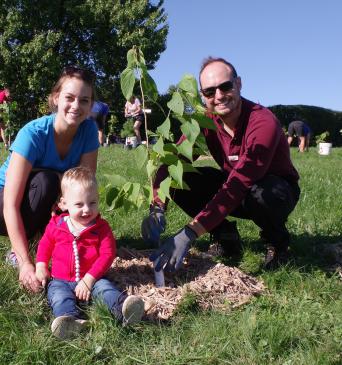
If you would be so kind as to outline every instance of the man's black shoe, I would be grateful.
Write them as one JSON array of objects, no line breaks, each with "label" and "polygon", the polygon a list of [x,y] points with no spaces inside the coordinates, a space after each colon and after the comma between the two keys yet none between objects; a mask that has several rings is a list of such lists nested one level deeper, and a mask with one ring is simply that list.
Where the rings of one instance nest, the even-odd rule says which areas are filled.
[{"label": "man's black shoe", "polygon": [[287,248],[277,249],[273,246],[268,246],[266,252],[263,268],[264,267],[265,270],[274,270],[278,268],[279,266],[284,264],[288,262],[289,256],[288,250]]},{"label": "man's black shoe", "polygon": [[230,222],[226,220],[220,224],[220,226],[213,230],[210,238],[211,244],[208,250],[208,254],[215,256],[233,257],[236,258],[241,257],[242,253],[242,246],[240,236],[236,226],[236,222]]}]

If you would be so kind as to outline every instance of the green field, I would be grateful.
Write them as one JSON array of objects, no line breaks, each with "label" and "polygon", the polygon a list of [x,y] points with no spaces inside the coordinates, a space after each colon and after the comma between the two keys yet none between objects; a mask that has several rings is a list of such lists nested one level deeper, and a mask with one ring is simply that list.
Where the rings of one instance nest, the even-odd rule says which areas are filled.
[{"label": "green field", "polygon": [[[342,365],[342,284],[340,276],[330,269],[332,262],[330,256],[325,254],[324,246],[342,241],[342,148],[335,148],[330,156],[319,156],[313,147],[309,153],[299,154],[295,149],[291,150],[294,163],[300,174],[301,200],[287,222],[292,235],[291,251],[294,257],[288,265],[273,272],[261,271],[263,248],[259,239],[258,229],[253,223],[239,220],[238,225],[244,244],[244,255],[239,267],[245,271],[262,279],[268,287],[267,292],[243,307],[226,313],[214,312],[182,312],[166,324],[142,323],[133,328],[122,328],[103,308],[97,307],[90,310],[90,331],[69,342],[62,342],[52,336],[49,329],[51,316],[43,295],[29,295],[18,286],[16,270],[9,267],[1,259],[0,294],[0,364],[165,364],[196,364],[200,365],[239,364],[243,365],[264,364],[292,365],[297,364],[320,365]],[[136,171],[133,151],[127,151],[117,145],[100,149],[98,175],[100,185],[102,214],[111,223],[119,245],[142,247],[140,236],[140,223],[147,210],[147,204],[140,208],[127,214],[122,210],[108,213],[104,201],[106,180],[104,174],[117,173],[142,182],[145,178],[144,171]],[[188,218],[174,205],[170,204],[167,216],[168,225],[165,237],[186,223]],[[9,247],[8,238],[0,237],[0,252],[2,259]],[[201,241],[206,242],[209,238],[205,236]],[[3,158],[6,151],[1,150]]]}]

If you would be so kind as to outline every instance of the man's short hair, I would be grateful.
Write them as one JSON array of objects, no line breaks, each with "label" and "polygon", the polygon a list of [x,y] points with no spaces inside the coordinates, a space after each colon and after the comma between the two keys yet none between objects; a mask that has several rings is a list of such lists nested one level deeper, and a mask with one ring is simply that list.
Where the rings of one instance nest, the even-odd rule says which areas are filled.
[{"label": "man's short hair", "polygon": [[231,63],[226,60],[222,58],[213,57],[209,56],[209,57],[204,59],[201,66],[199,74],[199,80],[204,69],[209,65],[213,63],[218,62],[222,63],[228,66],[231,70],[233,74],[234,78],[238,76],[237,72],[235,68]]}]

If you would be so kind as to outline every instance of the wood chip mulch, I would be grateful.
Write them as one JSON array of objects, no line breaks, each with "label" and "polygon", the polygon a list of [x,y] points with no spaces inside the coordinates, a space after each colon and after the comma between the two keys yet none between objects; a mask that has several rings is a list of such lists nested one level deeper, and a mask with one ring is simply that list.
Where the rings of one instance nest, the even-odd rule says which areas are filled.
[{"label": "wood chip mulch", "polygon": [[195,295],[200,308],[206,310],[213,309],[226,311],[249,302],[253,296],[259,296],[265,289],[264,283],[244,273],[236,267],[229,267],[221,263],[214,262],[210,256],[195,252],[191,252],[184,264],[184,267],[174,274],[165,274],[165,287],[156,288],[153,267],[148,257],[152,251],[138,251],[121,247],[109,273],[109,278],[122,290],[127,290],[127,293],[141,296],[145,302],[146,318],[153,321],[158,320],[166,320],[171,317],[184,296],[190,292]]}]

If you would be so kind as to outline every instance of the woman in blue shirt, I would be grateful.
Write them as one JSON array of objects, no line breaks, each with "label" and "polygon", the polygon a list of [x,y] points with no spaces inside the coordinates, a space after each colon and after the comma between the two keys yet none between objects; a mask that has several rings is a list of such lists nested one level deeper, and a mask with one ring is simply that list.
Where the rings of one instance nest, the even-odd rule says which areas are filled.
[{"label": "woman in blue shirt", "polygon": [[59,79],[53,88],[49,97],[50,108],[56,113],[31,121],[20,130],[10,149],[10,154],[0,170],[0,235],[8,235],[19,267],[19,281],[26,289],[36,292],[40,290],[40,284],[35,275],[35,269],[29,251],[28,240],[44,229],[51,215],[52,210],[59,195],[60,188],[59,177],[62,173],[70,168],[80,165],[86,166],[96,173],[98,147],[97,128],[93,120],[87,118],[90,113],[94,99],[94,75],[88,71],[73,67],[66,67],[62,73]]}]

